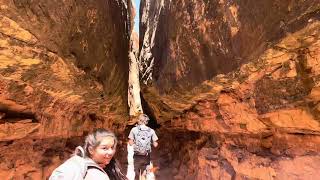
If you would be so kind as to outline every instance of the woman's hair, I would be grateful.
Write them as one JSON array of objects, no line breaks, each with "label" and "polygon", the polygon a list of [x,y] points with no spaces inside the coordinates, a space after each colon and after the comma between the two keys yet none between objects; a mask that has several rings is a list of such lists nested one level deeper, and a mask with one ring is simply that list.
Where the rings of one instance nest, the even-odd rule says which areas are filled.
[{"label": "woman's hair", "polygon": [[116,158],[112,158],[109,164],[107,164],[107,165],[104,169],[108,175],[110,180],[128,180],[128,178],[122,173],[119,165],[115,159]]},{"label": "woman's hair", "polygon": [[[114,151],[116,148],[116,146],[118,141],[115,135],[112,131],[103,129],[97,129],[92,132],[93,133],[88,134],[86,138],[85,137],[84,152],[85,157],[89,157],[91,156],[89,152],[89,147],[95,148],[100,145],[101,141],[104,137],[110,137],[114,138],[114,141],[115,143],[113,147]],[[104,169],[108,175],[110,179],[111,180],[127,180],[126,176],[122,173],[117,162],[116,161],[113,157],[110,162],[106,166]]]}]

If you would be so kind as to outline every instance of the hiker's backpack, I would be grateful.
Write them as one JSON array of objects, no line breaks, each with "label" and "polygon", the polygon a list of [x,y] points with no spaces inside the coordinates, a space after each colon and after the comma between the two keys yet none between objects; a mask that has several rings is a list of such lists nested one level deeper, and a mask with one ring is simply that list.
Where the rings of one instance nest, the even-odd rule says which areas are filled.
[{"label": "hiker's backpack", "polygon": [[78,146],[75,151],[75,155],[74,155],[54,170],[49,178],[49,180],[83,180],[85,177],[88,169],[92,167],[92,168],[96,168],[104,172],[104,170],[95,163],[94,162],[84,158],[84,151],[82,147]]},{"label": "hiker's backpack", "polygon": [[144,155],[145,154],[150,153],[151,149],[151,142],[153,133],[151,128],[147,127],[148,126],[143,127],[141,126],[137,126],[137,131],[135,135],[135,144],[134,149],[135,153],[139,153]]}]

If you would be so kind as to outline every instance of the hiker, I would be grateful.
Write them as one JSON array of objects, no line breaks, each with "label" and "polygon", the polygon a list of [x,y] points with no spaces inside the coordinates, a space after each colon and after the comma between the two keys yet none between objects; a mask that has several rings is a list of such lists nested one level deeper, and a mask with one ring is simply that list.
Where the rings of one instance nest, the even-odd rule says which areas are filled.
[{"label": "hiker", "polygon": [[102,129],[97,129],[86,137],[84,147],[78,146],[75,151],[74,155],[61,165],[53,171],[49,179],[50,180],[110,180],[128,180],[121,172],[118,165],[113,157],[116,151],[117,139],[114,133],[108,130]]},{"label": "hiker", "polygon": [[145,114],[140,114],[138,118],[138,124],[134,127],[132,128],[128,137],[129,139],[129,145],[133,146],[134,153],[133,157],[134,167],[135,177],[138,177],[146,170],[148,165],[150,165],[151,161],[150,152],[151,154],[151,142],[155,148],[159,145],[158,144],[157,142],[158,138],[154,130],[151,128],[147,126],[149,119],[149,117]]}]

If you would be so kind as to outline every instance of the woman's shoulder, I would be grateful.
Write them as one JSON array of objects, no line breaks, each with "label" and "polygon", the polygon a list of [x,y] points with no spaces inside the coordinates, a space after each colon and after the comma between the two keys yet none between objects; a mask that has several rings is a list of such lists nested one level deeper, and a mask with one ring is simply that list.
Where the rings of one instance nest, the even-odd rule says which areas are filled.
[{"label": "woman's shoulder", "polygon": [[94,167],[92,167],[88,169],[87,172],[87,173],[84,180],[109,180],[109,178],[107,174],[99,169]]}]

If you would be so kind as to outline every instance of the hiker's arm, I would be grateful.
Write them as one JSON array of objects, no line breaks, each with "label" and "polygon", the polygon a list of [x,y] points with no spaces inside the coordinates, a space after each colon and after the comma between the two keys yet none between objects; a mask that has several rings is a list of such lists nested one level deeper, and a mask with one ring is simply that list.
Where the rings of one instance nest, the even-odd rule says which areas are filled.
[{"label": "hiker's arm", "polygon": [[153,146],[156,148],[158,145],[158,141],[157,143],[158,139],[158,138],[154,130],[153,131],[152,139],[153,141]]},{"label": "hiker's arm", "polygon": [[134,143],[133,139],[129,139],[128,143],[130,143],[128,144],[132,146]]},{"label": "hiker's arm", "polygon": [[133,129],[131,129],[131,130],[128,137],[129,138],[129,142],[128,140],[129,145],[131,145],[131,147],[134,143],[134,136]]},{"label": "hiker's arm", "polygon": [[158,142],[156,141],[155,142],[154,140],[153,145],[155,148],[158,146]]}]

